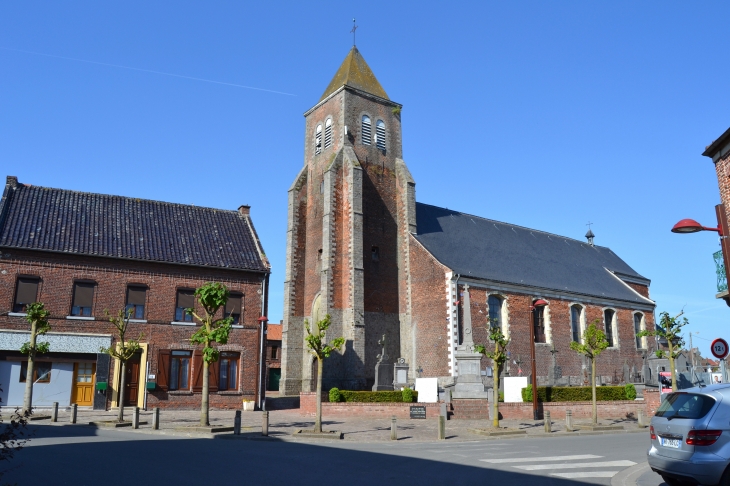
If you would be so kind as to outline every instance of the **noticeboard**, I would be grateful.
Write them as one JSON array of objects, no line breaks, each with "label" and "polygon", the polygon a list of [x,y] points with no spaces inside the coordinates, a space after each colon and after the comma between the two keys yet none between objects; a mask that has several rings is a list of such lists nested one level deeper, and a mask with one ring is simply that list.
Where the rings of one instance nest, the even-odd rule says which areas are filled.
[{"label": "noticeboard", "polygon": [[410,409],[410,418],[413,419],[426,419],[426,407],[424,406],[411,406]]}]

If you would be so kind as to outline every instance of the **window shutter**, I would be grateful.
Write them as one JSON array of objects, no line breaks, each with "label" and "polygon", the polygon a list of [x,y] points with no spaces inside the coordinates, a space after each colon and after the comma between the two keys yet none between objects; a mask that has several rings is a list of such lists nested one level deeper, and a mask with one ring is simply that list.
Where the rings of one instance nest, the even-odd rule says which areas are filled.
[{"label": "window shutter", "polygon": [[[209,369],[209,392],[217,392],[219,387],[220,365],[220,357],[219,360],[210,364]],[[201,384],[202,387],[202,381]]]},{"label": "window shutter", "polygon": [[324,147],[327,148],[331,146],[332,144],[332,120],[328,119],[325,124],[325,126]]},{"label": "window shutter", "polygon": [[190,290],[179,290],[177,296],[177,307],[188,308],[194,308],[194,291]]},{"label": "window shutter", "polygon": [[376,144],[378,149],[382,150],[386,150],[385,126],[384,122],[381,120],[376,121]]},{"label": "window shutter", "polygon": [[92,307],[93,299],[94,287],[94,283],[82,282],[78,282],[74,284],[74,294],[73,305],[80,307]]},{"label": "window shutter", "polygon": [[145,305],[146,299],[146,287],[129,286],[127,292],[127,304],[136,305]]},{"label": "window shutter", "polygon": [[227,301],[225,310],[226,314],[234,313],[237,314],[241,314],[241,306],[242,296],[238,295],[231,295]]},{"label": "window shutter", "polygon": [[315,138],[315,154],[317,154],[321,153],[322,149],[322,127],[323,126],[319,125],[316,127]]},{"label": "window shutter", "polygon": [[17,283],[16,304],[28,304],[36,302],[39,279],[33,278],[19,278]]},{"label": "window shutter", "polygon": [[193,385],[192,389],[194,393],[198,393],[202,392],[202,387],[203,383],[202,378],[202,355],[201,351],[195,350],[193,354],[193,370],[194,376]]},{"label": "window shutter", "polygon": [[171,355],[171,350],[160,350],[158,354],[158,367],[157,386],[166,392],[168,388],[169,378],[169,370]]},{"label": "window shutter", "polygon": [[363,145],[371,145],[371,122],[369,116],[363,116],[362,119],[362,133],[361,135]]}]

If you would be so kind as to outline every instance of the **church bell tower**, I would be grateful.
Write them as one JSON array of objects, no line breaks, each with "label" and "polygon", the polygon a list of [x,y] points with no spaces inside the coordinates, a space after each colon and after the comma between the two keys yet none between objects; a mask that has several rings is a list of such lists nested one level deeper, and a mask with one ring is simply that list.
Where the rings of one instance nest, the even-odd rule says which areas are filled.
[{"label": "church bell tower", "polygon": [[401,123],[401,105],[391,100],[358,50],[353,46],[317,104],[305,113],[304,163],[288,192],[287,254],[285,281],[281,393],[289,396],[315,389],[316,362],[306,349],[304,323],[320,320],[329,314],[332,322],[327,340],[342,336],[347,341],[343,349],[326,360],[322,386],[354,390],[368,389],[372,385],[379,339],[386,334],[387,354],[393,358],[410,357],[413,334],[410,325],[408,234],[416,230],[415,207],[415,184],[402,158]]}]

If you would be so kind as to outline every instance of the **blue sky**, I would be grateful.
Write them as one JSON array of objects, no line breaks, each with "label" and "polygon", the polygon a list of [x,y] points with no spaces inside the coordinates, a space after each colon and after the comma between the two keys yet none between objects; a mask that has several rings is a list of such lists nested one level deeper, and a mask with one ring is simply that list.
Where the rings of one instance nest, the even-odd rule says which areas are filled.
[{"label": "blue sky", "polygon": [[316,103],[352,44],[352,17],[358,18],[358,47],[392,99],[403,104],[404,157],[416,180],[418,201],[581,239],[592,221],[597,244],[609,246],[640,273],[652,279],[651,294],[661,311],[676,313],[684,307],[703,354],[709,355],[709,340],[728,336],[729,307],[714,298],[716,281],[712,253],[720,248],[715,234],[674,235],[669,230],[676,221],[689,216],[709,226],[715,224],[714,206],[720,200],[712,162],[700,153],[730,125],[728,39],[720,19],[730,17],[730,4],[719,2],[316,2],[24,2],[0,3],[0,166],[2,175],[17,175],[23,183],[232,209],[250,203],[254,222],[273,266],[269,318],[277,322],[282,316],[287,190],[303,161],[303,113]]}]

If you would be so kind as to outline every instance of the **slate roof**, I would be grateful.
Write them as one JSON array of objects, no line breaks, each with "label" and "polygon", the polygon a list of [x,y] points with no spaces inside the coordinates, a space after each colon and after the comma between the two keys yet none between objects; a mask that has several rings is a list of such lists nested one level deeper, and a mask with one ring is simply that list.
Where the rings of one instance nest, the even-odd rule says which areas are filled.
[{"label": "slate roof", "polygon": [[322,101],[341,87],[345,85],[358,89],[385,99],[389,99],[385,91],[364,59],[355,46],[353,46],[328,86],[320,99]]},{"label": "slate roof", "polygon": [[257,249],[258,238],[249,218],[236,211],[207,208],[180,204],[17,184],[15,178],[9,177],[0,204],[0,247],[13,248],[156,262],[268,272],[269,266]]},{"label": "slate roof", "polygon": [[417,224],[416,239],[440,262],[462,276],[536,288],[653,305],[653,301],[640,296],[608,271],[647,285],[651,282],[639,274],[608,248],[599,246],[592,246],[584,242],[540,231],[491,220],[417,202],[416,206]]}]

